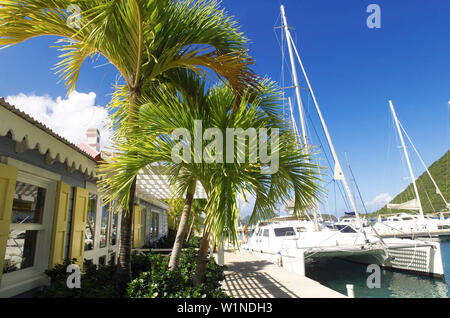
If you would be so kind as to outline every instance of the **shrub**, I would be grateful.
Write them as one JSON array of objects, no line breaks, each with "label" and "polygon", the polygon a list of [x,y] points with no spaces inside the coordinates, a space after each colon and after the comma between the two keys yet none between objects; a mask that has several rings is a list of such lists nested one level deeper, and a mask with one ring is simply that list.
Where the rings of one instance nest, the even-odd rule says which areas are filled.
[{"label": "shrub", "polygon": [[[152,266],[159,266],[155,263],[160,263],[162,262],[164,258],[162,255],[158,254],[149,254],[145,255],[141,254],[137,254],[136,252],[133,252],[131,256],[131,265],[132,279],[134,279],[138,277],[142,272],[145,272],[150,271]],[[152,255],[151,257],[148,255]]]},{"label": "shrub", "polygon": [[73,288],[71,289],[67,287],[67,278],[69,274],[66,271],[68,265],[75,263],[76,259],[71,260],[65,260],[63,264],[58,264],[51,270],[46,270],[45,274],[50,277],[50,285],[45,287],[39,292],[34,295],[35,297],[56,298],[113,298],[117,297],[116,284],[115,278],[116,266],[112,265],[101,265],[97,266],[90,261],[85,260],[83,267],[83,271],[81,275],[81,288]]},{"label": "shrub", "polygon": [[185,241],[183,245],[183,247],[188,248],[199,248],[200,244],[201,237],[192,236],[188,242]]},{"label": "shrub", "polygon": [[197,252],[192,247],[190,249],[183,251],[180,257],[179,265],[177,269],[172,271],[167,270],[169,258],[160,255],[148,254],[148,260],[151,265],[149,270],[140,274],[138,278],[134,279],[129,285],[127,292],[129,297],[134,298],[176,298],[180,297],[187,298],[223,297],[227,296],[222,292],[220,283],[224,278],[224,266],[220,266],[216,264],[213,258],[210,258],[207,263],[207,272],[204,282],[195,289],[192,280],[195,272],[197,257]]},{"label": "shrub", "polygon": [[149,243],[144,246],[144,248],[172,248],[175,240],[176,232],[173,230],[169,229],[168,234],[167,236],[161,237],[158,241]]},{"label": "shrub", "polygon": [[[221,290],[220,282],[224,279],[224,266],[217,265],[212,257],[207,261],[207,270],[204,281],[198,288],[194,288],[192,280],[195,272],[197,257],[197,252],[193,247],[182,252],[177,270],[169,271],[168,267],[169,257],[151,253],[147,255],[133,253],[131,261],[132,281],[128,288],[128,297],[136,298],[141,297],[149,298],[160,297],[227,297]],[[116,265],[96,265],[89,261],[85,261],[81,275],[81,288],[75,288],[71,289],[67,287],[67,279],[69,275],[66,271],[68,265],[74,264],[76,260],[65,260],[63,264],[58,264],[51,270],[44,271],[50,279],[50,284],[34,295],[34,297],[59,298],[118,298],[116,287]]]}]

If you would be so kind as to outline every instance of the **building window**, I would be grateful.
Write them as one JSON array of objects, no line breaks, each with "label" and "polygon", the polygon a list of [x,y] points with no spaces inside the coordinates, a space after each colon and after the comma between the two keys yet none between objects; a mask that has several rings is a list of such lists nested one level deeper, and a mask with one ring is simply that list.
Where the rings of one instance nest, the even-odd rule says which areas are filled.
[{"label": "building window", "polygon": [[102,215],[100,233],[100,248],[106,247],[107,243],[108,232],[108,228],[109,210],[108,206],[103,206],[102,209]]},{"label": "building window", "polygon": [[151,221],[151,235],[152,239],[157,239],[159,235],[159,213],[153,212],[152,212]]},{"label": "building window", "polygon": [[46,190],[37,186],[32,185],[22,182],[18,181],[16,184],[12,213],[11,223],[19,224],[36,223],[42,223],[42,218],[44,206],[45,198],[45,194]]},{"label": "building window", "polygon": [[117,241],[117,237],[118,221],[118,214],[112,212],[111,232],[110,237],[110,245],[116,245]]},{"label": "building window", "polygon": [[3,269],[3,273],[13,272],[34,266],[36,249],[38,236],[44,229],[42,222],[44,211],[46,193],[46,189],[23,182],[17,181],[16,184],[12,210],[12,215],[9,234],[7,242],[4,265]]},{"label": "building window", "polygon": [[97,195],[89,193],[88,208],[86,227],[85,236],[85,251],[91,250],[94,248],[95,238],[95,225],[96,221],[97,201]]}]

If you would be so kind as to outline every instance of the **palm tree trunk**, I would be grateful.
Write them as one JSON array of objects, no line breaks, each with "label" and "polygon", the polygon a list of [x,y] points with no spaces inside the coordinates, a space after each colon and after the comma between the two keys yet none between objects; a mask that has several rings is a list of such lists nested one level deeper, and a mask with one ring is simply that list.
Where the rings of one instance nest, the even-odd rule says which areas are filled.
[{"label": "palm tree trunk", "polygon": [[198,287],[202,282],[206,271],[206,267],[208,258],[209,240],[210,232],[205,229],[203,233],[203,236],[201,240],[200,247],[198,255],[197,265],[193,281],[194,285],[194,287]]},{"label": "palm tree trunk", "polygon": [[[132,226],[132,222],[134,211],[134,206],[136,187],[136,183],[137,177],[135,177],[130,188],[128,207],[128,213],[122,213],[120,234],[119,257],[117,271],[117,285],[119,296],[122,297],[125,295],[128,284],[131,280],[131,254],[132,244],[131,240]],[[135,108],[136,110],[135,101],[139,95],[136,90],[132,89],[129,96],[129,114],[127,119],[130,126],[128,127],[130,136],[131,135],[132,137],[134,128],[133,125],[136,119]]]},{"label": "palm tree trunk", "polygon": [[130,191],[130,197],[128,213],[122,213],[120,235],[119,256],[117,272],[117,286],[120,297],[124,296],[129,282],[131,281],[131,250],[132,246],[131,241],[132,218],[134,209],[134,203],[136,183],[136,177],[133,181]]},{"label": "palm tree trunk", "polygon": [[195,221],[195,214],[192,219],[191,225],[186,239],[186,242],[189,242],[190,239],[192,234],[193,228]]},{"label": "palm tree trunk", "polygon": [[194,180],[189,186],[187,190],[185,202],[182,214],[178,228],[169,263],[169,270],[175,270],[178,266],[179,260],[188,224],[189,216],[195,191],[196,181]]}]

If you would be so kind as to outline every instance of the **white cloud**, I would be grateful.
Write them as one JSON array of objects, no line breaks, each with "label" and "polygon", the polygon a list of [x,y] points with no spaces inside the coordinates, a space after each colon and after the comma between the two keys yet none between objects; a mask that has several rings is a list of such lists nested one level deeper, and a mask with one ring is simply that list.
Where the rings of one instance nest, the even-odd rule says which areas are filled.
[{"label": "white cloud", "polygon": [[382,194],[378,194],[374,199],[369,202],[365,202],[366,207],[369,212],[374,212],[381,208],[388,203],[393,199],[389,193],[380,193]]},{"label": "white cloud", "polygon": [[33,94],[29,95],[23,93],[13,96],[7,96],[6,101],[28,114],[38,121],[43,123],[55,132],[70,141],[76,144],[84,142],[86,138],[85,134],[88,128],[95,128],[99,129],[101,136],[101,148],[110,145],[111,132],[107,130],[105,126],[108,119],[108,114],[106,108],[95,104],[96,95],[93,91],[87,94],[74,91],[66,98],[58,97],[54,101],[49,95],[37,96]]}]

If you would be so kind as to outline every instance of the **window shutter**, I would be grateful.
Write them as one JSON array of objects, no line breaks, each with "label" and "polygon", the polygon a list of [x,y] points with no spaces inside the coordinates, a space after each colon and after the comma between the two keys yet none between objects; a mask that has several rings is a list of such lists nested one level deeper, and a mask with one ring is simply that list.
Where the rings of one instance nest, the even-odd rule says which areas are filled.
[{"label": "window shutter", "polygon": [[133,230],[134,234],[133,239],[133,244],[134,248],[137,248],[141,246],[141,208],[138,204],[134,206],[133,225],[134,223]]},{"label": "window shutter", "polygon": [[75,188],[72,218],[69,251],[69,259],[77,258],[77,264],[82,268],[84,260],[84,250],[85,232],[87,217],[88,203],[89,193],[87,189],[77,187]]},{"label": "window shutter", "polygon": [[2,282],[3,267],[5,259],[6,247],[7,242],[8,244],[9,227],[11,223],[12,207],[14,199],[14,194],[16,187],[16,182],[18,170],[16,167],[11,166],[0,163],[0,287]]},{"label": "window shutter", "polygon": [[62,264],[64,260],[65,245],[66,241],[66,237],[68,218],[68,214],[70,199],[70,193],[71,187],[67,184],[59,181],[57,185],[56,200],[53,223],[53,227],[51,247],[49,265],[49,269],[53,269],[56,264]]},{"label": "window shutter", "polygon": [[9,232],[11,220],[12,212],[12,208],[15,190],[16,181],[18,173],[18,169],[16,167],[3,164],[0,164],[0,286],[3,270],[5,256]]}]

